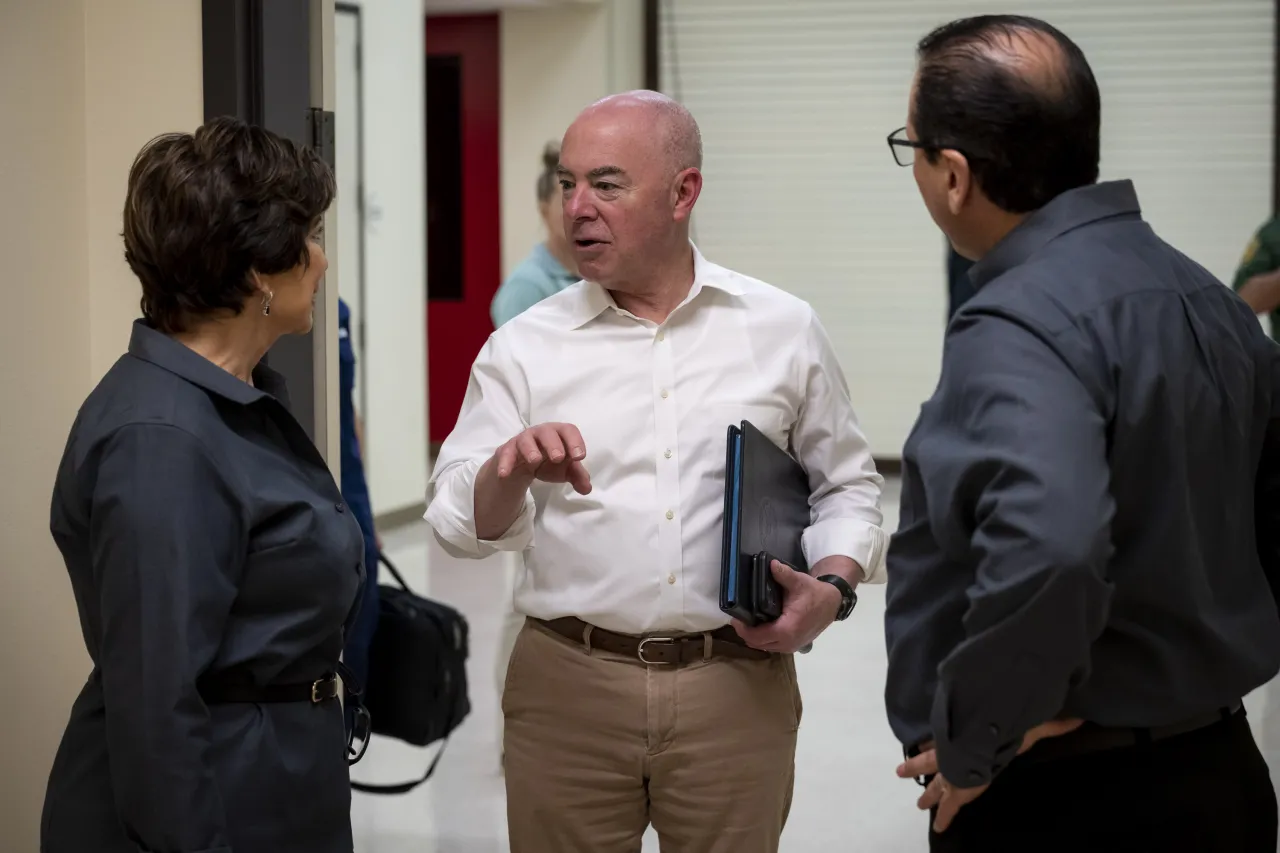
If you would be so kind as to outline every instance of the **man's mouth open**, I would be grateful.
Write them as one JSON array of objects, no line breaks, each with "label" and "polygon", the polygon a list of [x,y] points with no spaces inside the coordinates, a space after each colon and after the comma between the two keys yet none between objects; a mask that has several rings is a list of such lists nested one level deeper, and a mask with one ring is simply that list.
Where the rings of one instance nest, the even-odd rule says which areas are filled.
[{"label": "man's mouth open", "polygon": [[579,249],[588,251],[601,248],[607,244],[606,242],[597,240],[587,239],[575,239],[574,242],[575,246]]}]

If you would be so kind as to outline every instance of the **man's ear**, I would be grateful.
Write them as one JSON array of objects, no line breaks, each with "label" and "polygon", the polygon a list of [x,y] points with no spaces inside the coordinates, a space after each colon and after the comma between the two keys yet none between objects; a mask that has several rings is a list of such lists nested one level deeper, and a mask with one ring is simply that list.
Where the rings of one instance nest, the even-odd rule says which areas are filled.
[{"label": "man's ear", "polygon": [[680,222],[689,220],[703,185],[703,177],[699,169],[690,168],[682,171],[677,175],[672,187],[673,217],[675,221]]},{"label": "man's ear", "polygon": [[967,159],[963,154],[951,149],[945,149],[939,153],[948,172],[947,202],[949,211],[953,216],[959,214],[969,199],[970,195],[974,188],[972,176]]}]

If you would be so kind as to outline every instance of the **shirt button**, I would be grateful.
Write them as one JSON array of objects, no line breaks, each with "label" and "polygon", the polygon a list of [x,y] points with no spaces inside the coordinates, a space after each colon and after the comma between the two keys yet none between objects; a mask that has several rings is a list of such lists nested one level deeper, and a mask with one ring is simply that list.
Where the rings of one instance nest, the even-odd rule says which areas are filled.
[{"label": "shirt button", "polygon": [[672,573],[668,575],[667,580],[669,584],[676,584],[676,576]]},{"label": "shirt button", "polygon": [[665,332],[658,332],[656,339],[659,343],[660,342],[664,341],[665,337]]},{"label": "shirt button", "polygon": [[344,504],[340,502],[340,503],[335,504],[335,508],[338,513],[342,513],[346,511],[345,510]]},{"label": "shirt button", "polygon": [[672,510],[668,510],[665,515],[668,520],[672,520],[674,517],[674,513]]},{"label": "shirt button", "polygon": [[661,399],[667,399],[669,395],[668,389],[663,389],[660,393]]},{"label": "shirt button", "polygon": [[672,452],[669,448],[664,451],[664,457],[668,459],[672,458]]},{"label": "shirt button", "polygon": [[1000,730],[998,725],[993,724],[989,726],[989,731],[992,736],[998,737],[1000,733]]}]

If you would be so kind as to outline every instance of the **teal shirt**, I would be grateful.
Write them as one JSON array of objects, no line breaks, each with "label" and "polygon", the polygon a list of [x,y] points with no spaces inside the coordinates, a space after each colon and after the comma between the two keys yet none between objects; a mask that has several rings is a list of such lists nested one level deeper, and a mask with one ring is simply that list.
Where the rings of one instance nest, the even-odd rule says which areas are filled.
[{"label": "teal shirt", "polygon": [[554,258],[545,245],[539,243],[527,258],[520,263],[497,291],[491,305],[491,316],[496,329],[535,304],[577,282],[579,277],[569,272]]}]

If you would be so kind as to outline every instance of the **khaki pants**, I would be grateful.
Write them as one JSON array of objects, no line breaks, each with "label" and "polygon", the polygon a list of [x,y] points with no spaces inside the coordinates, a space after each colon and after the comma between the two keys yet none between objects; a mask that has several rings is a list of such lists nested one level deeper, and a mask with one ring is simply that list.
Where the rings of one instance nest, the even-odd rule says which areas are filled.
[{"label": "khaki pants", "polygon": [[646,666],[637,660],[588,649],[529,621],[518,635],[503,694],[505,767],[511,853],[639,853],[643,832],[652,821],[664,853],[775,853],[790,806],[797,730],[802,710],[792,657],[775,655],[764,661],[719,657],[683,666]]},{"label": "khaki pants", "polygon": [[[495,668],[496,689],[499,699],[503,696],[512,653],[519,635],[527,618],[513,610],[509,609],[503,616]],[[503,717],[501,713],[497,715],[497,742],[501,750],[503,743]]]}]

